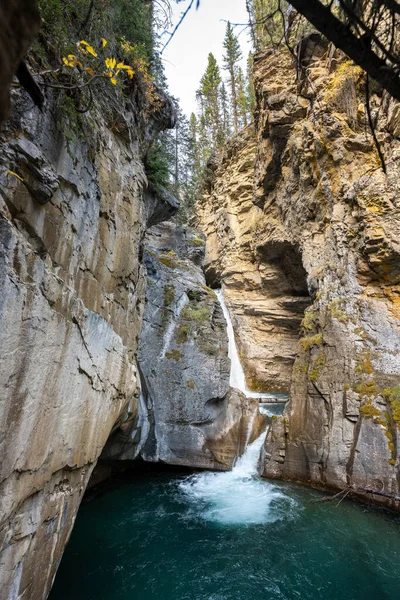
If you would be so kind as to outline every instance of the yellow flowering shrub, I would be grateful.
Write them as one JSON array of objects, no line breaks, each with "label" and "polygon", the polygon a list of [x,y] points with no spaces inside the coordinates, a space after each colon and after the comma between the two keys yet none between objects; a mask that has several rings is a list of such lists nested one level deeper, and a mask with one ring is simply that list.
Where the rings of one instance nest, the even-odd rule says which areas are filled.
[{"label": "yellow flowering shrub", "polygon": [[122,37],[120,44],[121,50],[130,62],[120,61],[114,56],[105,56],[105,49],[108,43],[104,37],[100,39],[99,49],[84,40],[80,40],[77,44],[77,55],[70,54],[62,58],[63,64],[68,70],[73,70],[79,81],[75,86],[80,87],[88,85],[96,78],[103,78],[108,80],[115,86],[124,84],[136,75],[138,82],[144,92],[147,114],[155,112],[161,108],[163,102],[158,93],[153,77],[150,72],[148,63],[145,59],[140,45],[133,44]]}]

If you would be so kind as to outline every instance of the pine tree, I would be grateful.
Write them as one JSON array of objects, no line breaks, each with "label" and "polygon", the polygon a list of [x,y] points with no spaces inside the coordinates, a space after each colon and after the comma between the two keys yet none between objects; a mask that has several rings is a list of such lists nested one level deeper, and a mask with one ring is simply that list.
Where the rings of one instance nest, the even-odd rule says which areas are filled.
[{"label": "pine tree", "polygon": [[237,95],[238,111],[240,119],[242,126],[247,126],[248,122],[249,102],[247,93],[245,80],[242,68],[239,66],[237,76]]},{"label": "pine tree", "polygon": [[230,137],[231,133],[231,117],[229,109],[229,103],[227,91],[224,83],[222,83],[220,93],[220,100],[222,119],[222,126],[224,141],[225,141]]},{"label": "pine tree", "polygon": [[247,87],[248,105],[251,119],[253,115],[256,105],[256,97],[254,85],[253,69],[254,65],[254,56],[252,52],[250,52],[248,57],[247,64]]},{"label": "pine tree", "polygon": [[240,45],[237,38],[234,34],[231,24],[228,21],[227,26],[226,33],[223,45],[225,50],[224,61],[224,67],[229,73],[229,79],[231,90],[231,95],[234,129],[237,134],[239,123],[237,91],[237,66],[242,56]]},{"label": "pine tree", "polygon": [[202,109],[202,114],[204,117],[210,137],[214,145],[217,145],[220,136],[221,124],[220,99],[220,92],[221,78],[219,68],[214,56],[211,52],[208,57],[208,63],[206,71],[200,81],[200,87],[198,91],[197,96],[200,101]]}]

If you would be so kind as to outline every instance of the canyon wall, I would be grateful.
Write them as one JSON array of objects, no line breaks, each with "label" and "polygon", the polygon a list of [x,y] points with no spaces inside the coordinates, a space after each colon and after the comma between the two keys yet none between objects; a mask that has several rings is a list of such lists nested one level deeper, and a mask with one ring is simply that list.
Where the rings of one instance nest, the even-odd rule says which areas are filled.
[{"label": "canyon wall", "polygon": [[144,247],[144,262],[147,272],[146,303],[138,355],[142,386],[140,415],[123,424],[112,436],[103,453],[102,458],[128,460],[139,454],[145,461],[223,470],[231,468],[235,458],[242,453],[246,445],[250,424],[254,424],[254,432],[261,425],[257,401],[247,399],[237,390],[229,389],[230,362],[228,358],[228,345],[226,324],[220,305],[214,292],[206,286],[202,266],[204,255],[205,242],[195,229],[169,222],[150,228],[146,236]]},{"label": "canyon wall", "polygon": [[[1,134],[0,211],[0,381],[1,393],[0,442],[2,458],[0,484],[0,575],[3,598],[37,600],[47,596],[89,477],[112,430],[138,409],[138,378],[136,357],[145,297],[145,268],[141,261],[141,246],[146,226],[175,213],[178,204],[173,199],[148,193],[143,157],[157,132],[173,125],[174,112],[168,99],[162,97],[162,106],[148,122],[135,100],[128,101],[118,114],[110,115],[95,103],[85,121],[82,138],[73,142],[60,132],[61,116],[53,95],[47,95],[45,111],[40,112],[25,93],[16,90],[13,94],[13,116],[4,126]],[[115,131],[108,120],[112,115],[122,125]]]},{"label": "canyon wall", "polygon": [[[255,133],[245,132],[229,146],[222,161],[213,168],[213,177],[200,203],[202,229],[210,235],[206,255],[207,272],[210,283],[223,282],[235,316],[239,344],[243,353],[251,353],[248,347],[257,344],[266,317],[253,310],[253,322],[248,319],[248,332],[243,333],[243,309],[256,290],[258,304],[282,305],[280,285],[284,286],[283,300],[291,299],[290,336],[284,318],[267,328],[270,339],[268,355],[259,354],[258,374],[271,363],[271,374],[275,375],[284,355],[288,360],[278,374],[278,382],[291,378],[290,399],[283,417],[274,419],[266,441],[265,477],[294,479],[339,489],[348,488],[399,509],[400,339],[400,248],[399,105],[372,87],[371,115],[377,122],[377,136],[386,161],[387,175],[383,172],[367,122],[365,102],[365,79],[363,73],[337,52],[333,53],[317,33],[312,35],[302,43],[302,67],[296,73],[290,53],[267,51],[256,57],[254,74],[257,98]],[[273,385],[268,376],[258,379]],[[299,334],[299,318],[305,308]],[[250,379],[255,369],[247,368]],[[240,268],[244,256],[248,265]],[[296,357],[292,371],[290,363]]]},{"label": "canyon wall", "polygon": [[204,191],[198,202],[198,223],[207,240],[204,268],[208,283],[213,286],[223,286],[225,298],[233,321],[238,349],[245,372],[248,387],[253,390],[288,390],[300,327],[304,312],[310,301],[307,288],[306,277],[297,248],[291,245],[287,235],[277,228],[275,238],[268,249],[258,242],[258,227],[263,218],[262,210],[252,202],[254,171],[257,148],[256,140],[252,128],[246,128],[230,144],[221,161],[210,165],[212,182],[210,187]]}]

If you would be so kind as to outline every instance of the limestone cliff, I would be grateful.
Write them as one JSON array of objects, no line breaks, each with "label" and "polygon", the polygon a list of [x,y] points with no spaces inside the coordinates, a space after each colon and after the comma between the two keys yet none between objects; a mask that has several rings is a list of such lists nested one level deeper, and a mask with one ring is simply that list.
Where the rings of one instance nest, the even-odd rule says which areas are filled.
[{"label": "limestone cliff", "polygon": [[116,117],[125,127],[113,129],[104,110],[95,103],[85,121],[85,137],[75,142],[67,141],[58,128],[60,117],[52,94],[48,95],[43,113],[32,107],[32,101],[19,91],[14,93],[13,118],[3,127],[1,143],[0,202],[0,386],[1,390],[0,443],[2,455],[0,485],[0,577],[2,584],[1,598],[34,600],[45,598],[49,590],[89,477],[111,431],[130,414],[137,412],[138,384],[136,357],[145,295],[145,269],[140,259],[142,239],[148,222],[152,223],[175,212],[177,205],[148,193],[143,158],[154,134],[173,123],[174,115],[169,101],[164,97],[159,110],[146,124],[135,99],[129,99]]},{"label": "limestone cliff", "polygon": [[[377,134],[386,158],[388,175],[383,174],[366,121],[363,73],[338,53],[333,54],[317,34],[312,34],[303,44],[303,67],[297,74],[289,53],[268,51],[256,58],[255,69],[257,104],[255,140],[246,132],[230,146],[222,162],[215,168],[210,188],[201,201],[201,225],[209,237],[206,259],[209,279],[223,281],[235,316],[238,338],[243,355],[260,354],[259,370],[248,364],[247,373],[275,388],[272,377],[258,375],[267,369],[281,383],[290,377],[290,359],[297,355],[291,377],[290,398],[284,417],[274,420],[266,442],[265,476],[292,478],[342,489],[349,487],[360,493],[378,492],[373,497],[399,507],[400,339],[400,244],[398,105],[385,96],[380,111],[378,94],[372,97],[373,117],[377,119]],[[281,307],[280,320],[253,309],[253,320],[244,325],[244,314],[250,312],[254,296],[258,306]],[[268,354],[259,353],[260,329],[267,324],[270,342]],[[300,314],[307,305],[310,296],[312,304],[305,312],[296,351]]]},{"label": "limestone cliff", "polygon": [[139,415],[126,422],[111,438],[104,451],[103,458],[131,459],[138,453],[146,461],[205,468],[226,469],[231,467],[235,458],[244,451],[250,423],[257,425],[258,402],[245,399],[239,391],[229,389],[230,364],[225,320],[214,292],[206,286],[202,267],[205,242],[194,229],[169,223],[164,223],[150,229],[145,240],[144,262],[147,272],[146,302],[142,332],[140,338],[138,359],[141,372],[142,391]]},{"label": "limestone cliff", "polygon": [[212,165],[213,179],[210,191],[203,194],[198,203],[198,214],[199,224],[207,239],[205,263],[205,272],[210,286],[223,284],[225,297],[231,313],[248,387],[254,390],[288,390],[301,321],[305,310],[310,301],[306,281],[306,275],[301,262],[301,256],[296,247],[291,245],[287,238],[278,234],[272,246],[268,249],[259,243],[255,236],[263,211],[252,202],[256,142],[253,130],[248,127],[232,143],[220,162]]}]

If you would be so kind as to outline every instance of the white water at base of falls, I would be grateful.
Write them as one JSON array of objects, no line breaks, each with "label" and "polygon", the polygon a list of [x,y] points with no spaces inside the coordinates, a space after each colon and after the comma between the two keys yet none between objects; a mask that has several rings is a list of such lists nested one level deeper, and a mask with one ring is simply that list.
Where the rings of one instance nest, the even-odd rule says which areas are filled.
[{"label": "white water at base of falls", "polygon": [[[225,472],[206,472],[190,476],[179,484],[179,488],[189,506],[191,511],[205,520],[227,525],[232,524],[259,524],[270,523],[287,517],[290,506],[295,502],[283,493],[277,486],[260,479],[258,471],[261,451],[267,434],[267,429],[256,440],[249,444],[256,414],[255,412],[249,422],[245,452],[236,461],[231,471]],[[227,329],[229,344],[229,350],[228,354],[231,361],[230,386],[239,390],[248,398],[269,399],[279,396],[286,400],[285,394],[280,394],[253,392],[247,389],[243,370],[237,349],[232,322],[221,289],[215,292],[222,308],[227,324]]]},{"label": "white water at base of falls", "polygon": [[265,431],[252,444],[248,445],[246,451],[237,461],[233,469],[228,472],[206,472],[190,476],[179,484],[179,488],[196,513],[204,520],[227,525],[232,524],[257,524],[270,523],[287,517],[287,508],[296,502],[287,496],[275,485],[258,478],[258,466],[260,454],[266,435]]},{"label": "white water at base of falls", "polygon": [[254,392],[248,389],[246,384],[244,371],[238,353],[232,321],[221,289],[217,290],[214,290],[223,311],[224,316],[227,323],[228,345],[228,355],[231,361],[230,382],[230,386],[239,390],[248,398],[257,398],[268,399],[281,397],[283,401],[287,400],[287,395],[282,393],[262,392]]}]

